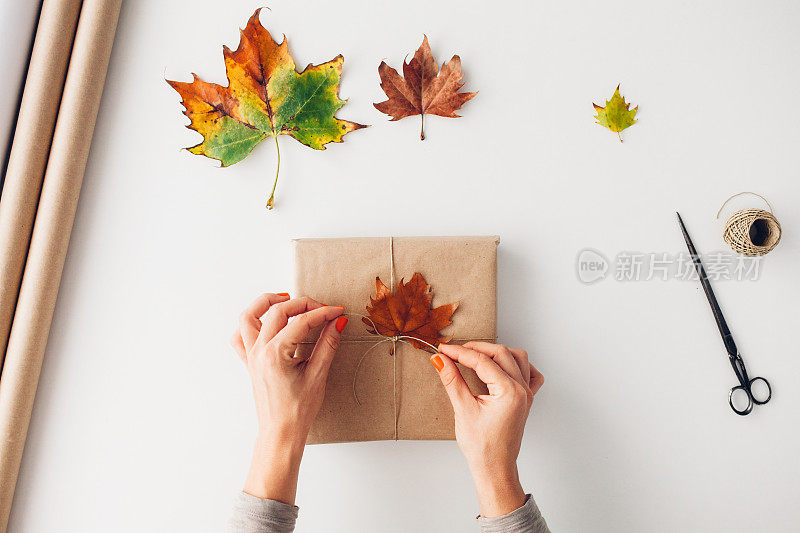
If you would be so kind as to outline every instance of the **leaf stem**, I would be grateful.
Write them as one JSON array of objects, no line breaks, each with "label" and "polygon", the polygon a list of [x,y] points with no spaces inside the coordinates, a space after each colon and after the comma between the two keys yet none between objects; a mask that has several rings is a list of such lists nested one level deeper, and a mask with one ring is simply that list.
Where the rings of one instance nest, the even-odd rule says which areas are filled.
[{"label": "leaf stem", "polygon": [[620,132],[616,132],[618,133],[618,137],[621,143],[623,142],[621,138],[621,136]]},{"label": "leaf stem", "polygon": [[272,210],[274,207],[274,197],[277,184],[280,166],[280,152],[278,140],[278,135],[274,135],[275,142],[276,146],[277,158],[277,163],[274,183],[272,189],[271,194],[267,202],[266,207],[268,210]]},{"label": "leaf stem", "polygon": [[421,119],[420,138],[420,140],[424,141],[425,140],[424,129],[424,113],[420,113]]}]

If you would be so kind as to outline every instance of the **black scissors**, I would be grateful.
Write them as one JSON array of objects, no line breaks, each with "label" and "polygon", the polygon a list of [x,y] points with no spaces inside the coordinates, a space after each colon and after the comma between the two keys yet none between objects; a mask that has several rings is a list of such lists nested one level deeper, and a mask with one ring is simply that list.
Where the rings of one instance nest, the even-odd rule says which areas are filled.
[{"label": "black scissors", "polygon": [[[744,416],[750,413],[755,405],[761,405],[770,401],[772,392],[769,382],[762,377],[749,378],[744,362],[739,353],[727,324],[709,282],[708,277],[679,213],[677,214],[682,232],[705,294],[710,304],[729,357],[730,363],[740,384],[731,388],[729,395],[729,403],[732,409],[736,414]],[[742,397],[742,393],[746,397],[747,403],[745,409],[738,409],[734,402],[734,396]],[[757,383],[764,383],[760,388],[763,392],[754,395],[753,386]]]}]

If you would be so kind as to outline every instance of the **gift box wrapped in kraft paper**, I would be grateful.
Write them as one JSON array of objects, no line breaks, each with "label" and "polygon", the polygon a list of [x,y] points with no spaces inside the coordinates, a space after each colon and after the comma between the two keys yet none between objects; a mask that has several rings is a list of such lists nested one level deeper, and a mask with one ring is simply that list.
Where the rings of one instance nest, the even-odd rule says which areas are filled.
[{"label": "gift box wrapped in kraft paper", "polygon": [[[457,302],[458,306],[442,334],[456,343],[477,340],[496,341],[496,289],[498,236],[484,237],[403,237],[294,240],[295,260],[295,296],[308,296],[329,305],[344,305],[349,320],[329,373],[323,405],[309,435],[309,444],[379,440],[451,440],[455,438],[453,410],[437,374],[429,359],[431,354],[398,339],[372,334],[360,315],[367,315],[367,307],[376,295],[376,277],[394,293],[401,279],[408,283],[416,272],[422,275],[432,291],[432,308]],[[458,366],[474,394],[486,394],[486,388],[472,370]],[[299,348],[302,357],[309,356],[318,332],[313,332]]]}]

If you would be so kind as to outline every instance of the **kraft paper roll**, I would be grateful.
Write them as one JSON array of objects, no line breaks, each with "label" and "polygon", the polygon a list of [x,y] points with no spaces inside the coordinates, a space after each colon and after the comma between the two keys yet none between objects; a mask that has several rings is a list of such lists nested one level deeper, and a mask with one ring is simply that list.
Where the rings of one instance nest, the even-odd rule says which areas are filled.
[{"label": "kraft paper roll", "polygon": [[82,0],[45,0],[42,7],[19,113],[0,203],[0,365],[1,369],[13,317],[48,156]]},{"label": "kraft paper roll", "polygon": [[0,533],[5,533],[10,511],[43,358],[78,200],[115,33],[121,0],[85,0],[82,6],[50,153],[6,355],[6,360],[0,378]]}]

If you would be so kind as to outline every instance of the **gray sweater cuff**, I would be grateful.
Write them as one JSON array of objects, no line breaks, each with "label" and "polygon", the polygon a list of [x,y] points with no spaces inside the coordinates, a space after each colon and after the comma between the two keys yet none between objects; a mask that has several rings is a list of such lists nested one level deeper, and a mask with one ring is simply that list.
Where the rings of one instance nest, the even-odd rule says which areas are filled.
[{"label": "gray sweater cuff", "polygon": [[299,508],[291,505],[273,500],[263,499],[241,492],[235,500],[233,512],[229,521],[228,528],[229,533],[290,533],[294,531]]},{"label": "gray sweater cuff", "polygon": [[549,533],[550,531],[536,504],[530,494],[527,494],[525,503],[519,508],[506,515],[490,518],[478,517],[478,521],[481,527],[482,533]]}]

